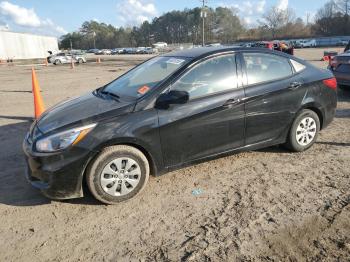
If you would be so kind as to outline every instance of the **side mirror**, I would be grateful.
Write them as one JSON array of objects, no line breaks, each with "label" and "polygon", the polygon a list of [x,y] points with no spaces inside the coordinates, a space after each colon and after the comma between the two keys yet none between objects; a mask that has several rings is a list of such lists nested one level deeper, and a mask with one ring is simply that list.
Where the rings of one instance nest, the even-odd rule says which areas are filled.
[{"label": "side mirror", "polygon": [[168,109],[170,104],[183,104],[187,103],[189,99],[189,95],[188,92],[184,91],[172,90],[167,93],[161,94],[158,98],[156,102],[155,107],[159,109]]}]

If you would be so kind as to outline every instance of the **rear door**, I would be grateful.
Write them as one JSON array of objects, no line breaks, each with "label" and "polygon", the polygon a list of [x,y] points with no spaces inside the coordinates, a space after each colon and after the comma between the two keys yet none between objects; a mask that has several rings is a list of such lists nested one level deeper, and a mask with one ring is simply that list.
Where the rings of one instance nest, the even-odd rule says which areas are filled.
[{"label": "rear door", "polygon": [[195,65],[174,82],[170,89],[175,90],[188,91],[190,99],[186,104],[175,105],[171,105],[169,109],[162,109],[158,110],[160,134],[165,165],[169,167],[178,165],[193,160],[201,158],[235,148],[243,146],[244,142],[244,103],[243,105],[244,92],[240,82],[238,80],[237,75],[236,56],[233,54],[226,54],[206,59]]},{"label": "rear door", "polygon": [[243,67],[246,73],[244,80],[245,91],[246,126],[246,146],[278,139],[283,139],[283,135],[289,129],[295,113],[298,109],[305,93],[303,86],[303,80],[299,75],[294,73],[294,68],[289,59],[275,54],[259,52],[243,52],[241,56]]}]

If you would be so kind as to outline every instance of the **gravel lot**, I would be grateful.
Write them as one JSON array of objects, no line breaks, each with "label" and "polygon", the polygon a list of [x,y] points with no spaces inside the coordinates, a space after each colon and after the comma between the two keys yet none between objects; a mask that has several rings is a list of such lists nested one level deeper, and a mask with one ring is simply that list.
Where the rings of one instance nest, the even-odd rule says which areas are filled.
[{"label": "gravel lot", "polygon": [[[339,91],[339,102],[335,120],[328,128],[322,131],[316,144],[307,152],[291,153],[279,147],[273,147],[257,151],[242,153],[204,163],[151,179],[142,195],[126,203],[114,206],[101,205],[89,195],[85,198],[60,202],[49,201],[27,183],[24,177],[25,165],[21,149],[21,142],[29,126],[33,112],[30,66],[0,66],[0,218],[0,261],[195,261],[350,261],[350,92]],[[100,64],[88,63],[71,70],[68,65],[43,67],[36,66],[37,74],[46,106],[51,106],[67,98],[80,95],[112,80],[132,66],[144,60],[147,56],[126,56],[101,57],[105,60]],[[296,55],[310,61],[320,67],[325,67],[326,63],[318,61],[322,56],[323,49],[297,50]],[[198,195],[191,194],[194,189],[201,189],[202,193]]]}]

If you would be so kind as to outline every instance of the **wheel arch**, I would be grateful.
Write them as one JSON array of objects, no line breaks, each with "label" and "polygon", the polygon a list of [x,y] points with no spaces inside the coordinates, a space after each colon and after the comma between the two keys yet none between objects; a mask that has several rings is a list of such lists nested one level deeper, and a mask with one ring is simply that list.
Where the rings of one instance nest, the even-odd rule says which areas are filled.
[{"label": "wheel arch", "polygon": [[[124,145],[133,147],[139,150],[144,154],[148,161],[150,166],[150,175],[154,176],[158,176],[158,172],[162,170],[162,167],[160,162],[146,145],[140,141],[134,138],[125,138],[123,139],[114,139],[107,141],[107,142],[100,145],[94,150],[95,154],[94,155],[89,161],[88,165],[92,163],[92,162],[104,148],[112,146],[120,145]],[[84,171],[84,175],[85,177],[85,173]]]},{"label": "wheel arch", "polygon": [[303,106],[296,115],[297,116],[301,110],[307,109],[312,111],[316,113],[319,119],[320,123],[320,130],[324,129],[323,128],[324,118],[324,113],[320,106],[316,103],[310,103],[303,105]]}]

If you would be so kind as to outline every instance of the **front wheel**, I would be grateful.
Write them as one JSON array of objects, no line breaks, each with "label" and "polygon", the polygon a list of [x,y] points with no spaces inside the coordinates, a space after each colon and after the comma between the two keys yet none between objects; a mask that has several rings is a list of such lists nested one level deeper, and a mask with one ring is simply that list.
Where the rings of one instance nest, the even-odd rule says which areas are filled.
[{"label": "front wheel", "polygon": [[301,152],[306,150],[312,146],[315,142],[317,138],[320,128],[320,121],[318,116],[315,112],[311,110],[305,109],[300,112],[294,121],[290,130],[286,145],[290,150],[297,152]]},{"label": "front wheel", "polygon": [[134,147],[123,145],[118,145],[106,148],[101,152],[89,167],[87,171],[86,178],[87,184],[90,191],[97,200],[107,204],[116,204],[131,199],[141,192],[145,187],[148,181],[150,170],[148,161],[144,154]]}]

